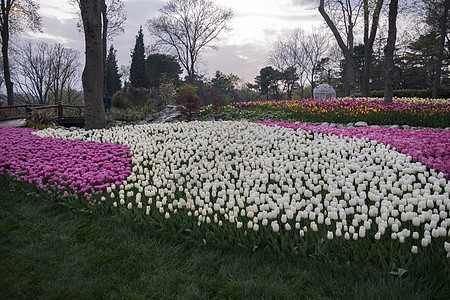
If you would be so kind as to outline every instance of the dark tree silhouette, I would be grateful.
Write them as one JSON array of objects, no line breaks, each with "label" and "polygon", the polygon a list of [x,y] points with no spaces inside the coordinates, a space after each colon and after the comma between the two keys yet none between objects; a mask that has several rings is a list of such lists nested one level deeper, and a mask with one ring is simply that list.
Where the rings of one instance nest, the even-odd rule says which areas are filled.
[{"label": "dark tree silhouette", "polygon": [[113,45],[111,45],[108,54],[106,61],[106,90],[108,94],[108,95],[112,96],[117,91],[121,89],[121,76],[123,76],[119,74],[116,56],[116,50],[115,50]]},{"label": "dark tree silhouette", "polygon": [[144,45],[142,27],[141,27],[136,37],[136,41],[134,49],[131,55],[132,59],[130,69],[130,82],[132,86],[138,88],[142,87],[144,88],[148,88],[148,80],[145,68],[145,49]]}]

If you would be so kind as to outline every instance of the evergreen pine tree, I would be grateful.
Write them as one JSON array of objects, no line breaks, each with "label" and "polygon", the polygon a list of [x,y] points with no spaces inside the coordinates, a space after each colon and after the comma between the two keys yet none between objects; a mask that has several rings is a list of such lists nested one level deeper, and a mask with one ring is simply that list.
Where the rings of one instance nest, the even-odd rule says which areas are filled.
[{"label": "evergreen pine tree", "polygon": [[116,57],[116,52],[118,52],[114,49],[113,45],[111,45],[106,61],[106,88],[108,95],[112,96],[117,91],[121,89],[121,76],[122,76],[118,71],[118,67]]},{"label": "evergreen pine tree", "polygon": [[136,37],[136,43],[133,51],[131,55],[132,58],[130,70],[130,82],[132,86],[138,88],[142,87],[144,88],[148,88],[148,81],[145,68],[145,52],[143,38],[142,25]]}]

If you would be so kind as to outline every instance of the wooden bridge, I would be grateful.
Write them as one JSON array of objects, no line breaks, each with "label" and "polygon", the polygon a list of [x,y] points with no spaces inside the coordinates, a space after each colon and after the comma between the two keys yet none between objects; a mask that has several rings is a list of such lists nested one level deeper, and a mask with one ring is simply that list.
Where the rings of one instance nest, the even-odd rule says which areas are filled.
[{"label": "wooden bridge", "polygon": [[0,107],[0,121],[16,120],[23,119],[30,120],[32,118],[41,114],[46,116],[45,119],[52,118],[53,121],[60,125],[77,124],[84,124],[84,117],[85,107],[78,105],[64,105],[60,103],[54,105],[19,105]]}]

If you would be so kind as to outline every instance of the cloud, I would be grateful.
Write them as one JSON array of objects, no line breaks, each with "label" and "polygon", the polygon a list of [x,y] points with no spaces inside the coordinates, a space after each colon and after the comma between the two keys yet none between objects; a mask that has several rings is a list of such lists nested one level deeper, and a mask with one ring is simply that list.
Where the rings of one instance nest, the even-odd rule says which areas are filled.
[{"label": "cloud", "polygon": [[207,77],[212,77],[215,73],[218,70],[226,74],[232,73],[247,82],[253,82],[255,77],[259,74],[260,69],[267,65],[268,48],[263,48],[254,44],[245,44],[243,45],[225,45],[220,47],[217,51],[209,50],[202,55],[202,59],[207,62],[206,69],[208,72]]},{"label": "cloud", "polygon": [[[232,73],[249,82],[253,82],[255,77],[259,74],[259,70],[267,65],[267,57],[273,42],[281,36],[288,35],[297,28],[302,28],[306,31],[310,30],[313,25],[317,27],[322,20],[318,14],[314,0],[214,0],[220,5],[233,8],[236,14],[231,24],[232,30],[228,32],[223,32],[214,44],[219,47],[219,51],[209,50],[204,52],[201,57],[204,64],[203,68],[209,77],[214,76],[216,69],[226,74]],[[66,46],[80,51],[81,63],[84,64],[84,34],[79,32],[76,26],[77,20],[76,8],[68,4],[64,1],[60,3],[53,0],[40,0],[41,8],[40,13],[43,18],[44,34],[29,33],[27,37],[42,41],[53,42],[59,42]],[[144,41],[146,45],[154,44],[146,27],[146,20],[158,16],[160,8],[168,1],[162,0],[124,0],[127,17],[125,25],[125,33],[108,42],[108,46],[112,44],[117,51],[117,57],[119,65],[128,65],[131,60],[130,54],[135,44],[135,38],[141,25],[143,27]]]},{"label": "cloud", "polygon": [[35,32],[27,32],[25,38],[30,39],[52,43],[62,43],[65,47],[69,47],[78,50],[82,53],[84,52],[84,39],[82,34],[78,30],[76,26],[77,21],[75,18],[71,19],[62,19],[54,17],[42,16],[43,28],[43,33]]}]

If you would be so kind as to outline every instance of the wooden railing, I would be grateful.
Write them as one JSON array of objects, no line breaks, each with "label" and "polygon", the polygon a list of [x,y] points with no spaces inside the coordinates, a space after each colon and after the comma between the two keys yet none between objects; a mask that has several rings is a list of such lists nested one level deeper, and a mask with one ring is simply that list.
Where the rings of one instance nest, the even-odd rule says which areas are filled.
[{"label": "wooden railing", "polygon": [[59,103],[55,105],[20,105],[0,107],[0,121],[19,119],[25,119],[29,120],[33,114],[41,111],[47,114],[52,114],[55,122],[61,125],[68,124],[84,124],[84,113],[85,107],[77,105],[64,105]]}]

